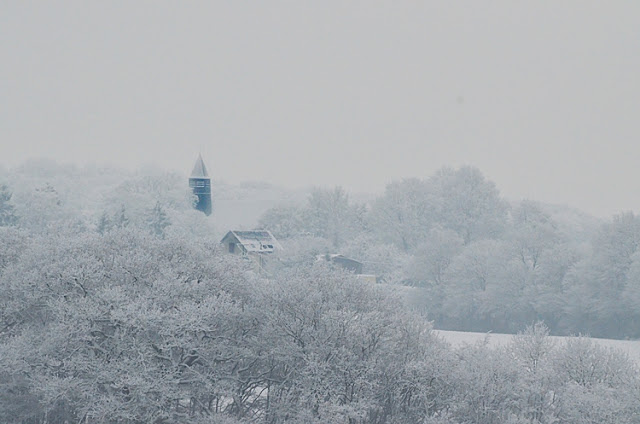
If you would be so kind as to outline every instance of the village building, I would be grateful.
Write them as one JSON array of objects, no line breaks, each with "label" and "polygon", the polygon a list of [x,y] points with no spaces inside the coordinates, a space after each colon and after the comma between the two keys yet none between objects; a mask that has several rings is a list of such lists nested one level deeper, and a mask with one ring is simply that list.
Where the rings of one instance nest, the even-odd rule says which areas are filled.
[{"label": "village building", "polygon": [[363,263],[354,259],[346,257],[340,254],[327,254],[323,255],[317,255],[317,261],[326,261],[340,268],[353,273],[358,279],[372,283],[380,282],[377,276],[372,274],[363,274]]},{"label": "village building", "polygon": [[341,268],[352,272],[355,274],[362,274],[363,268],[363,264],[357,260],[346,257],[340,254],[327,254],[325,255],[320,255],[316,258],[319,260],[324,260],[333,264]]},{"label": "village building", "polygon": [[220,240],[224,250],[230,254],[238,255],[246,257],[255,261],[259,270],[263,270],[266,263],[267,256],[283,249],[281,245],[271,233],[270,231],[264,230],[241,231],[235,230],[231,230]]}]

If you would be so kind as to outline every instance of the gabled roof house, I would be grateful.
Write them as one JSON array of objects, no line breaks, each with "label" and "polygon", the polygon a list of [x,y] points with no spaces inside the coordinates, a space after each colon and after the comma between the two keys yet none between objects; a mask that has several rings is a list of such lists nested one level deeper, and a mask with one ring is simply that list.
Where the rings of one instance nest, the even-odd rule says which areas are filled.
[{"label": "gabled roof house", "polygon": [[234,254],[267,254],[282,250],[282,246],[269,231],[265,230],[239,231],[233,229],[225,235],[221,241],[224,246],[225,251]]}]

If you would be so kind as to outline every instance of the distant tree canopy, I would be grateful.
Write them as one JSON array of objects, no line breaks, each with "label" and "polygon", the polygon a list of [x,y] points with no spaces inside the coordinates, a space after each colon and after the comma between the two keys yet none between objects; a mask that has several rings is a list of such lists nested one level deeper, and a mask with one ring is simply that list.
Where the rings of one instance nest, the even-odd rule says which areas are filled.
[{"label": "distant tree canopy", "polygon": [[509,208],[492,182],[486,180],[476,168],[464,167],[457,170],[444,168],[427,180],[408,179],[388,184],[384,194],[369,205],[351,203],[344,189],[338,186],[332,190],[313,188],[305,208],[275,208],[266,212],[259,223],[263,226],[271,226],[280,237],[290,237],[301,234],[308,234],[325,238],[336,248],[343,248],[352,239],[366,233],[371,235],[376,242],[393,244],[404,252],[410,253],[426,241],[430,230],[436,227],[448,229],[457,233],[466,244],[476,240],[500,237],[504,230]]},{"label": "distant tree canopy", "polygon": [[502,200],[493,182],[487,181],[478,169],[470,167],[463,167],[457,170],[443,168],[427,180],[410,179],[397,183],[393,183],[388,186],[383,196],[373,203],[371,213],[375,228],[381,240],[391,242],[405,251],[412,251],[425,241],[430,230],[437,226],[455,231],[467,245],[474,240],[499,237],[504,228],[508,210],[506,202]]},{"label": "distant tree canopy", "polygon": [[262,227],[271,228],[289,244],[298,245],[290,240],[313,236],[327,241],[326,253],[345,253],[363,262],[365,271],[383,277],[385,281],[422,287],[424,308],[437,327],[462,330],[514,332],[535,320],[544,320],[556,334],[586,333],[606,337],[639,337],[640,311],[637,257],[638,233],[637,218],[632,214],[617,215],[610,224],[596,221],[572,222],[547,206],[528,200],[510,204],[501,197],[493,182],[487,180],[477,168],[463,167],[458,169],[443,168],[427,179],[407,179],[390,183],[383,194],[366,205],[352,204],[342,187],[331,190],[314,189],[305,207],[275,208],[266,212],[261,221]]},{"label": "distant tree canopy", "polygon": [[[436,328],[464,330],[514,332],[536,320],[544,320],[553,334],[586,333],[600,337],[640,338],[640,254],[638,250],[638,217],[629,211],[601,221],[565,207],[547,205],[528,200],[507,203],[495,186],[476,167],[443,168],[426,179],[412,178],[391,182],[379,196],[362,201],[342,187],[312,189],[298,204],[292,200],[301,195],[258,183],[223,187],[222,195],[234,199],[265,194],[275,206],[264,213],[258,226],[272,231],[285,247],[277,259],[285,268],[315,261],[318,255],[340,253],[362,262],[364,273],[376,275],[382,282],[419,287],[417,299]],[[161,237],[181,238],[200,243],[218,241],[225,230],[215,213],[209,219],[193,210],[191,194],[184,176],[162,171],[136,172],[95,168],[79,168],[40,162],[18,167],[0,176],[0,227],[10,227],[33,238],[59,234],[106,234],[123,229],[142,231]],[[250,207],[266,208],[261,200]],[[283,198],[282,206],[273,200]]]}]

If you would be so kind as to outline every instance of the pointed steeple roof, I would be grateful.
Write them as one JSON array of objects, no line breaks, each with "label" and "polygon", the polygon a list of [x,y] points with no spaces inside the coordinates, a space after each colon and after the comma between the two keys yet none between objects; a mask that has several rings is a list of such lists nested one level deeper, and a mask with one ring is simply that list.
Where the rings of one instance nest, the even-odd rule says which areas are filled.
[{"label": "pointed steeple roof", "polygon": [[191,174],[190,178],[209,178],[207,170],[202,158],[201,154],[199,154],[198,159],[197,159]]}]

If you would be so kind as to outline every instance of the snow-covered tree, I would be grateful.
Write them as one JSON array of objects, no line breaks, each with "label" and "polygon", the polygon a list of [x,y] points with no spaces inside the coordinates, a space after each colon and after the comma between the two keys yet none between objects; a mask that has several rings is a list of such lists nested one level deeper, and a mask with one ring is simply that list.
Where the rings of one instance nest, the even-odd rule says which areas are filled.
[{"label": "snow-covered tree", "polygon": [[127,215],[126,208],[123,203],[120,208],[116,211],[112,219],[113,227],[119,229],[125,228],[129,225],[130,221]]},{"label": "snow-covered tree", "polygon": [[96,231],[100,234],[103,235],[108,232],[112,229],[113,225],[112,221],[107,212],[103,212],[100,217],[96,227]]},{"label": "snow-covered tree", "polygon": [[558,399],[555,393],[558,389],[559,381],[557,374],[553,368],[553,361],[555,353],[555,343],[549,336],[549,329],[544,323],[538,322],[527,327],[524,331],[517,334],[508,347],[508,351],[520,370],[521,376],[521,384],[519,388],[520,399],[517,406],[519,415],[523,416],[531,422],[550,423],[557,422],[558,409]]},{"label": "snow-covered tree", "polygon": [[637,366],[622,352],[603,347],[584,337],[567,338],[553,354],[553,371],[564,384],[554,393],[559,399],[560,422],[575,423],[635,423],[640,416],[640,406],[637,401],[640,391]]},{"label": "snow-covered tree", "polygon": [[83,218],[66,202],[66,198],[59,193],[51,184],[45,183],[43,186],[15,191],[12,200],[15,205],[16,214],[20,217],[19,226],[35,234],[51,233],[63,231],[81,231],[84,227]]},{"label": "snow-covered tree", "polygon": [[456,231],[463,239],[466,244],[478,240],[489,238],[496,238],[502,233],[506,221],[508,208],[506,204],[501,198],[498,190],[493,182],[486,179],[477,168],[465,166],[458,169],[444,168],[429,178],[429,184],[432,189],[437,200],[437,220],[444,227]]},{"label": "snow-covered tree", "polygon": [[595,336],[612,336],[621,337],[637,331],[624,307],[627,302],[623,297],[629,284],[628,277],[632,271],[632,264],[640,243],[640,219],[632,213],[624,213],[613,217],[612,221],[603,225],[593,242],[594,246],[589,256],[584,258],[565,278],[567,311],[564,325],[577,331],[587,332]]},{"label": "snow-covered tree", "polygon": [[258,224],[259,228],[268,230],[278,239],[283,239],[303,236],[310,231],[305,226],[303,216],[304,212],[303,209],[295,206],[284,206],[282,207],[275,207],[268,210],[260,217]]},{"label": "snow-covered tree", "polygon": [[417,248],[414,254],[410,268],[410,277],[417,286],[442,286],[445,274],[454,257],[458,255],[463,249],[463,240],[456,232],[439,227],[435,227],[429,231],[427,240]]},{"label": "snow-covered tree", "polygon": [[148,224],[150,228],[152,233],[158,237],[163,238],[165,237],[165,231],[167,227],[171,225],[170,221],[166,213],[162,207],[159,200],[151,211],[150,211],[148,219]]},{"label": "snow-covered tree", "polygon": [[514,270],[513,260],[507,242],[492,240],[484,240],[469,244],[459,255],[455,256],[448,267],[444,277],[444,298],[442,310],[445,319],[449,318],[458,325],[483,331],[498,328],[503,331],[514,330],[504,327],[511,324],[511,314],[518,305],[517,301],[521,288],[522,281]]},{"label": "snow-covered tree", "polygon": [[15,212],[15,208],[11,201],[12,194],[7,185],[3,184],[0,187],[0,227],[5,226],[12,226],[17,224],[18,218]]},{"label": "snow-covered tree", "polygon": [[411,252],[426,239],[427,234],[433,224],[438,203],[426,182],[418,179],[406,179],[399,182],[393,182],[387,186],[383,195],[372,204],[370,218],[372,229],[381,241],[394,244],[404,252]]},{"label": "snow-covered tree", "polygon": [[352,237],[357,230],[363,230],[359,226],[363,225],[362,218],[363,211],[356,205],[351,205],[347,192],[341,187],[336,187],[331,190],[316,188],[312,190],[308,200],[308,206],[304,211],[302,217],[305,226],[312,235],[322,237],[330,241],[334,248],[339,248],[344,244],[348,237]]}]

